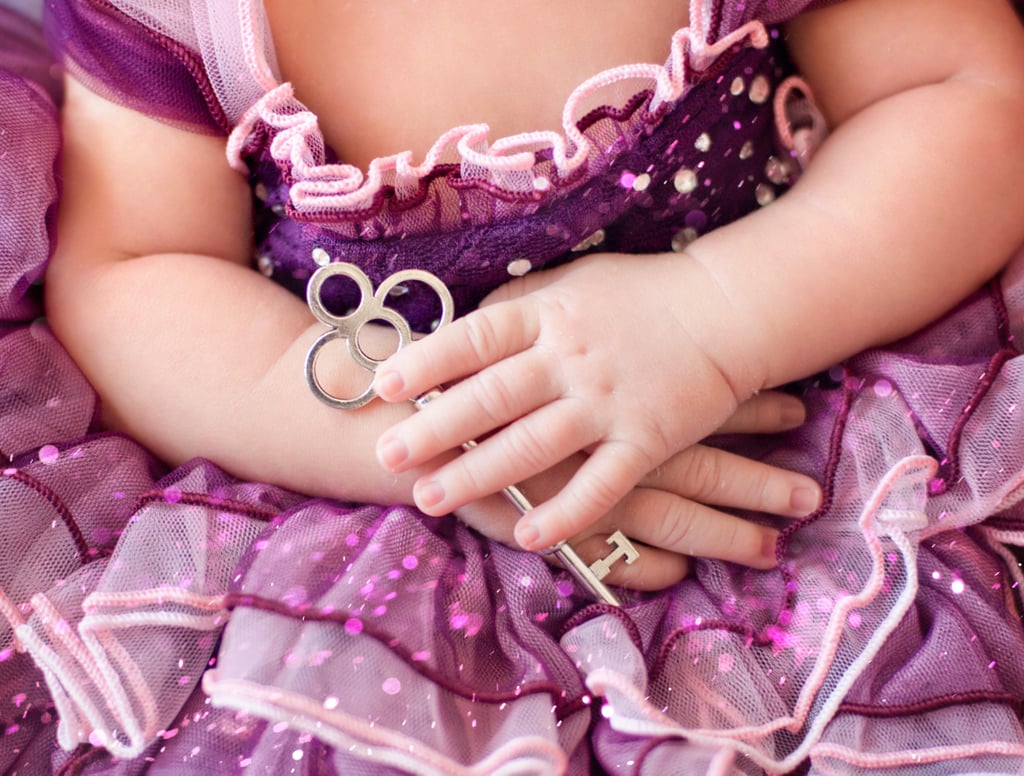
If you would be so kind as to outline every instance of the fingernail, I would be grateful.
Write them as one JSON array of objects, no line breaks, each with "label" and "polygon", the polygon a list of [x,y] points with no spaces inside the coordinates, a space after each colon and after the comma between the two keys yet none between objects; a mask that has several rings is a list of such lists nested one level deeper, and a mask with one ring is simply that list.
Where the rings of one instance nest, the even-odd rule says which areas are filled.
[{"label": "fingernail", "polygon": [[391,370],[385,370],[376,374],[374,381],[374,389],[376,393],[384,398],[398,394],[404,387],[404,382],[401,376],[398,372]]},{"label": "fingernail", "polygon": [[781,419],[783,424],[790,427],[796,427],[802,424],[806,419],[806,408],[802,402],[794,398],[787,398],[783,403],[781,410]]},{"label": "fingernail", "polygon": [[400,466],[408,457],[409,454],[406,445],[400,440],[396,438],[379,441],[377,447],[377,457],[381,464],[387,468],[393,470]]},{"label": "fingernail", "polygon": [[762,540],[761,554],[763,558],[770,561],[774,565],[777,561],[777,547],[778,535],[774,533],[769,533],[764,536]]},{"label": "fingernail", "polygon": [[417,483],[414,489],[414,497],[417,504],[420,508],[425,510],[434,507],[442,502],[445,497],[445,492],[440,483],[435,480],[429,480],[425,482]]},{"label": "fingernail", "polygon": [[793,490],[791,494],[790,505],[793,510],[801,514],[807,514],[813,511],[819,506],[820,498],[820,494],[817,489],[806,487],[798,487]]},{"label": "fingernail", "polygon": [[516,540],[523,549],[528,550],[533,550],[537,547],[540,537],[540,533],[537,527],[531,523],[520,521],[515,528],[514,533]]}]

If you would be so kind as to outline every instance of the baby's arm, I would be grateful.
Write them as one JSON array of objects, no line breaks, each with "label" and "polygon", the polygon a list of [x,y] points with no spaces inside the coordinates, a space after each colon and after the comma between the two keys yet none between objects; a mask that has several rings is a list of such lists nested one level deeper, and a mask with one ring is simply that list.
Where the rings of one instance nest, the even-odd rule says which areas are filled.
[{"label": "baby's arm", "polygon": [[[338,412],[315,400],[304,382],[305,351],[323,329],[311,316],[304,302],[250,269],[252,238],[250,193],[245,178],[227,166],[222,138],[198,135],[156,121],[101,98],[69,80],[64,108],[63,186],[57,248],[46,277],[47,315],[55,332],[97,388],[108,425],[129,431],[167,461],[175,464],[197,455],[207,456],[240,477],[271,481],[304,492],[372,501],[410,502],[411,478],[384,472],[373,458],[373,441],[383,428],[411,412],[410,406],[377,404],[357,413]],[[337,359],[337,371],[325,380],[338,393],[365,386],[370,378],[347,359]]]},{"label": "baby's arm", "polygon": [[[376,375],[380,395],[396,401],[436,383],[471,375],[425,411],[385,434],[378,450],[397,472],[422,463],[470,436],[508,427],[417,484],[417,500],[428,511],[445,511],[511,481],[522,479],[579,449],[591,456],[568,485],[520,523],[515,536],[526,548],[544,547],[575,533],[609,509],[645,472],[705,435],[751,393],[812,373],[865,348],[894,340],[934,319],[994,274],[1024,238],[1024,199],[1019,195],[1024,173],[1024,33],[1006,0],[848,0],[794,21],[789,30],[792,52],[835,128],[796,187],[770,206],[694,242],[686,256],[594,257],[523,280],[498,302],[399,354]],[[404,451],[401,461],[387,460],[394,450]]]}]

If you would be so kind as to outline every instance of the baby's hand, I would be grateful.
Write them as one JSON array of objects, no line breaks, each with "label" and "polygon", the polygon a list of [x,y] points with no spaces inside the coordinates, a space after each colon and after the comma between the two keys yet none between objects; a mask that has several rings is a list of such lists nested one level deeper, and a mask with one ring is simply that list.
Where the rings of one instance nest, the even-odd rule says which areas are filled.
[{"label": "baby's hand", "polygon": [[[765,570],[775,566],[778,531],[770,525],[750,522],[714,507],[726,507],[794,517],[804,516],[820,503],[819,485],[806,476],[698,444],[676,455],[645,478],[608,513],[569,541],[587,564],[610,553],[605,539],[617,529],[631,539],[639,550],[639,558],[633,564],[615,563],[605,582],[640,590],[656,590],[677,582],[689,572],[689,556],[722,559]],[[779,431],[792,426],[802,414],[802,407],[794,398],[767,393],[745,404],[721,430],[739,432]],[[458,517],[487,536],[514,546],[513,530],[517,515],[499,496],[493,496],[466,505],[456,511]],[[557,492],[586,458],[581,454],[522,484],[522,490],[537,501]]]},{"label": "baby's hand", "polygon": [[702,304],[702,321],[707,315],[706,293],[686,286],[701,279],[700,269],[679,272],[684,257],[599,255],[523,279],[522,295],[487,306],[397,353],[376,372],[375,389],[385,401],[402,401],[460,379],[422,411],[391,428],[378,442],[378,457],[387,468],[400,472],[476,438],[481,444],[418,481],[414,493],[417,505],[428,514],[440,515],[546,471],[582,451],[588,455],[566,484],[518,523],[514,538],[526,549],[539,550],[580,533],[608,513],[651,472],[715,430],[737,409],[737,400],[726,374],[695,342],[683,321],[686,305]]}]

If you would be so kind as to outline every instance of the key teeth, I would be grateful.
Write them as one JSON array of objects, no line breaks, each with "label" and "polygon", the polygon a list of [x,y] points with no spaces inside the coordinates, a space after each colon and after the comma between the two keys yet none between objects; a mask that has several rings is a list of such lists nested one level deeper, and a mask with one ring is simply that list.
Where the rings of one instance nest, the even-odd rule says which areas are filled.
[{"label": "key teeth", "polygon": [[617,530],[606,539],[606,543],[613,546],[613,550],[609,554],[590,565],[590,569],[598,578],[603,580],[608,574],[613,566],[619,559],[624,559],[629,566],[639,558],[639,553],[626,536],[621,531]]}]

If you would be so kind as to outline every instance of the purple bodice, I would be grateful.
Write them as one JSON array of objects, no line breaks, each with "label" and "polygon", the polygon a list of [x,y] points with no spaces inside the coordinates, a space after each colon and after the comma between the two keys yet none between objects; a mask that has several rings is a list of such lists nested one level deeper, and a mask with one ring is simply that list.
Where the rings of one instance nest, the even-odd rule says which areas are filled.
[{"label": "purple bodice", "polygon": [[[652,91],[640,92],[623,107],[606,106],[589,112],[576,126],[594,143],[596,162],[565,180],[550,173],[551,150],[536,154],[536,166],[550,185],[525,191],[505,190],[488,181],[463,177],[459,164],[439,165],[404,197],[393,188],[383,188],[368,209],[322,213],[308,219],[289,205],[289,172],[276,162],[267,149],[274,135],[265,125],[257,125],[247,138],[242,155],[251,167],[257,227],[256,266],[265,274],[301,296],[316,265],[314,249],[362,267],[376,284],[389,274],[408,268],[428,269],[442,279],[453,291],[458,315],[474,308],[484,296],[516,275],[566,262],[591,250],[632,254],[682,250],[700,234],[732,221],[769,202],[792,182],[796,166],[778,142],[773,96],[788,67],[784,53],[774,40],[766,49],[738,43],[699,76],[679,101],[651,109]],[[420,330],[426,330],[440,313],[433,293],[414,286],[404,290],[393,303]],[[339,287],[328,301],[342,311],[359,302],[355,288]],[[456,225],[442,212],[458,208]]]}]

